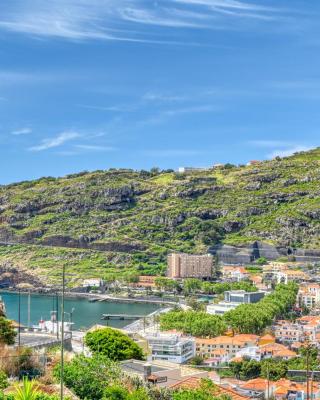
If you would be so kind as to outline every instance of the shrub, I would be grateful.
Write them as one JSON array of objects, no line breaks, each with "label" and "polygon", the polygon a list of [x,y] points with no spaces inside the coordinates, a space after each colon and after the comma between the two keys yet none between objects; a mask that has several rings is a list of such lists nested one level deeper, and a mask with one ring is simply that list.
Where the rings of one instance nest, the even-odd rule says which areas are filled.
[{"label": "shrub", "polygon": [[100,354],[114,361],[120,361],[133,358],[139,360],[143,358],[143,352],[141,348],[130,338],[126,335],[117,330],[110,328],[105,328],[103,329],[99,329],[95,331],[87,333],[85,339],[85,343],[94,354]]},{"label": "shrub", "polygon": [[[113,383],[118,383],[121,375],[121,371],[118,365],[104,357],[97,355],[89,358],[82,355],[74,357],[70,362],[65,363],[64,370],[64,381],[66,386],[73,391],[80,399],[93,400],[97,400],[102,399],[106,388]],[[57,364],[54,370],[54,376],[56,379],[60,379],[60,364]]]}]

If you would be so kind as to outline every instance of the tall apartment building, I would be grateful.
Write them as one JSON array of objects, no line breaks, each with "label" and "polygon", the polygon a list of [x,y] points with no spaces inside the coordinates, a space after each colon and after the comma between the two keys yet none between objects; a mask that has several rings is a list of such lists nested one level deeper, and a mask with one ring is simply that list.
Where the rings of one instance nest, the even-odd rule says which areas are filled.
[{"label": "tall apartment building", "polygon": [[213,267],[213,256],[209,254],[205,255],[192,255],[181,253],[173,253],[168,255],[167,265],[168,263],[167,276],[172,279],[187,278],[208,278],[212,277]]}]

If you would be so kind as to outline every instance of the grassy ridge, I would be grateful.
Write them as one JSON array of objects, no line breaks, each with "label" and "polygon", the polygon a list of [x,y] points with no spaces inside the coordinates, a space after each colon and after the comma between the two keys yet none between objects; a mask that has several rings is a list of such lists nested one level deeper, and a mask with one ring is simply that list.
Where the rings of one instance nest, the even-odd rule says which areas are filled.
[{"label": "grassy ridge", "polygon": [[[44,178],[0,187],[0,242],[20,242],[19,245],[8,248],[0,248],[0,266],[9,261],[20,268],[38,272],[54,281],[56,265],[65,262],[77,272],[97,274],[117,272],[121,270],[136,270],[151,274],[164,270],[166,253],[170,250],[202,253],[215,243],[244,244],[259,240],[273,244],[306,248],[320,248],[319,222],[320,214],[320,148],[286,158],[263,162],[259,165],[235,167],[229,166],[208,171],[180,174],[169,171],[151,171],[111,170],[76,174],[61,178]],[[47,246],[38,248],[29,244]]]}]

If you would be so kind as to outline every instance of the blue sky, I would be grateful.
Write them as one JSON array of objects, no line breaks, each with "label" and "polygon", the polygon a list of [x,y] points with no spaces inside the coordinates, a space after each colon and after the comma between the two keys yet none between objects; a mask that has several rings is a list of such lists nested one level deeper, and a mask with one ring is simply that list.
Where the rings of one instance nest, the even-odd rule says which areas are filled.
[{"label": "blue sky", "polygon": [[72,172],[116,167],[149,168],[156,166],[163,168],[175,168],[186,165],[207,166],[217,162],[241,163],[253,159],[265,159],[319,146],[320,54],[320,3],[316,0],[53,0],[2,0],[0,14],[0,140],[1,147],[0,184],[43,176],[59,176]]}]

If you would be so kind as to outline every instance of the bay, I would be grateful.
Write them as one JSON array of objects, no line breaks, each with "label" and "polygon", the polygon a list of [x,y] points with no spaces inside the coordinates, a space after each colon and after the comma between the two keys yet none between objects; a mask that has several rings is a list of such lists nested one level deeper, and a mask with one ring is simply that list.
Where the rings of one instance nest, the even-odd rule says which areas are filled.
[{"label": "bay", "polygon": [[[70,312],[74,309],[72,317],[74,324],[74,330],[87,329],[96,324],[106,325],[122,328],[133,321],[112,320],[107,322],[101,319],[102,314],[120,314],[143,315],[147,315],[158,309],[159,305],[153,304],[106,302],[90,302],[86,299],[80,298],[65,298],[65,320],[70,321]],[[56,310],[56,296],[49,295],[31,294],[31,308],[30,319],[32,325],[37,325],[41,319],[49,320],[51,311]],[[18,293],[6,292],[1,292],[0,295],[5,304],[7,317],[16,321],[18,320],[18,311],[19,297]],[[26,326],[28,322],[28,294],[21,294],[21,323]],[[59,318],[60,320],[60,297],[59,300]]]}]

